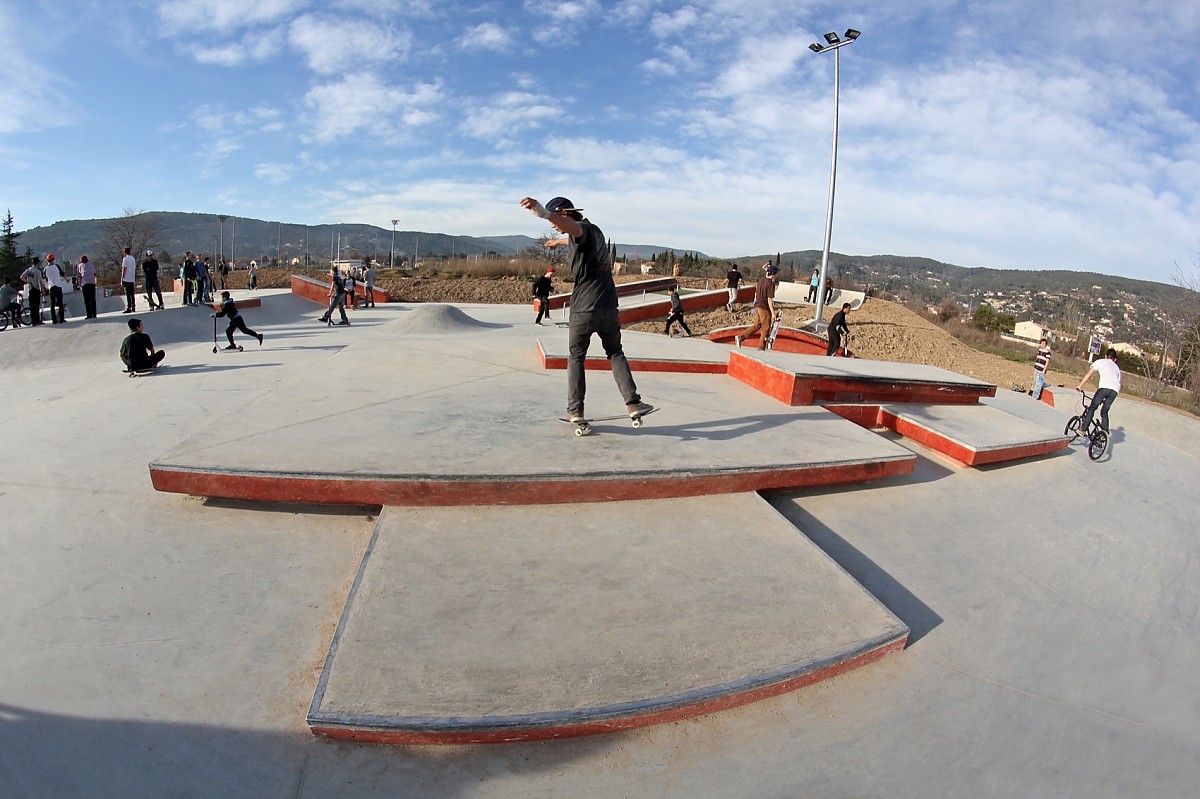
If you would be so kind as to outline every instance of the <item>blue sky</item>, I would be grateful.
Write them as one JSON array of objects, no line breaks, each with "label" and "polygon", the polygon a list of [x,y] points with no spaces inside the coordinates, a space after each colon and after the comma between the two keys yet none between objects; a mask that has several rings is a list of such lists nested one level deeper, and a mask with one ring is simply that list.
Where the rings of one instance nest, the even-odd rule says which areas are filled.
[{"label": "blue sky", "polygon": [[569,196],[616,242],[664,244],[728,257],[822,246],[832,129],[833,55],[807,49],[826,32],[858,28],[862,38],[841,51],[841,129],[832,249],[843,253],[918,255],[967,266],[1085,270],[1170,282],[1176,264],[1190,270],[1200,252],[1200,4],[1175,0],[794,2],[776,0],[447,2],[375,0],[187,0],[107,2],[0,0],[0,34],[7,50],[0,86],[0,211],[10,207],[19,230],[67,219],[119,216],[124,209],[223,213],[300,224],[357,222],[462,235],[543,234],[549,228],[516,205],[521,196]]}]

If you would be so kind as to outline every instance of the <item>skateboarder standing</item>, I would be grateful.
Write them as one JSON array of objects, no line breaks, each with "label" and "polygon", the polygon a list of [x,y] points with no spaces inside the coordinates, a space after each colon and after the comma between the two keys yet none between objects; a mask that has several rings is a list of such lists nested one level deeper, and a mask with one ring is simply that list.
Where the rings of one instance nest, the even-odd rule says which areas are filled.
[{"label": "skateboarder standing", "polygon": [[740,335],[735,337],[735,344],[739,349],[743,340],[758,332],[760,336],[759,350],[766,350],[772,323],[776,314],[774,300],[778,269],[769,261],[765,268],[764,277],[760,279],[756,285],[753,307],[755,315],[755,320],[751,327]]},{"label": "skateboarder standing", "polygon": [[[324,323],[348,326],[350,323],[346,315],[345,308],[346,291],[344,282],[336,265],[331,267],[330,273],[330,283],[329,294],[330,304],[325,314],[318,320]],[[332,323],[331,316],[336,307],[342,320],[338,323]]]},{"label": "skateboarder standing", "polygon": [[653,407],[642,402],[622,348],[617,296],[608,244],[602,231],[585,218],[569,199],[555,196],[544,208],[536,199],[525,197],[519,203],[540,218],[545,219],[566,238],[548,240],[545,246],[551,250],[566,244],[574,282],[570,303],[568,375],[568,417],[573,422],[585,420],[585,361],[592,334],[598,334],[611,367],[613,376],[631,417],[638,418]]},{"label": "skateboarder standing", "polygon": [[549,318],[549,297],[553,290],[552,278],[556,270],[552,267],[548,267],[544,275],[536,280],[532,287],[532,294],[538,302],[538,312],[535,319],[535,324],[541,325],[543,317]]},{"label": "skateboarder standing", "polygon": [[222,307],[219,312],[212,314],[213,318],[225,317],[230,320],[225,333],[230,344],[224,349],[237,349],[233,335],[234,331],[239,329],[244,333],[257,339],[260,347],[264,338],[263,334],[255,332],[247,327],[228,291],[221,291]]},{"label": "skateboarder standing", "polygon": [[842,337],[849,337],[849,329],[846,320],[846,315],[851,309],[850,303],[844,303],[840,311],[833,316],[828,327],[828,336],[829,342],[827,350],[827,356],[833,356],[837,354],[838,350],[842,345]]}]

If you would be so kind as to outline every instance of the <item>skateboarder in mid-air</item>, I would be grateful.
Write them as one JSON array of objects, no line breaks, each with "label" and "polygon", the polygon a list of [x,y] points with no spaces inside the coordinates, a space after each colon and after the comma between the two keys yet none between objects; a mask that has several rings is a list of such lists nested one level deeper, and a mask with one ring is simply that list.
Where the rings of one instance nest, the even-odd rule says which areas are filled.
[{"label": "skateboarder in mid-air", "polygon": [[234,341],[233,332],[239,329],[244,333],[257,339],[261,347],[264,338],[263,334],[257,333],[247,327],[228,291],[224,291],[220,293],[223,301],[220,312],[212,314],[213,318],[226,317],[229,321],[226,332],[229,343],[225,349],[234,350],[238,348]]},{"label": "skateboarder in mid-air", "polygon": [[545,207],[532,197],[525,197],[519,203],[540,218],[546,219],[565,238],[548,240],[545,245],[550,250],[567,244],[574,285],[570,301],[567,411],[571,423],[585,422],[585,361],[592,334],[599,335],[615,380],[624,400],[628,414],[636,422],[654,406],[642,402],[622,348],[617,296],[608,244],[602,231],[584,217],[568,198],[554,197]]}]

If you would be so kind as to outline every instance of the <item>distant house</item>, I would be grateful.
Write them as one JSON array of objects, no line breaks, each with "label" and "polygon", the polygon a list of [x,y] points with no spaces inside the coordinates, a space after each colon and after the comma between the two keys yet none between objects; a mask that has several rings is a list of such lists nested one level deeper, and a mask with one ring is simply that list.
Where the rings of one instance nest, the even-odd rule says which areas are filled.
[{"label": "distant house", "polygon": [[1128,354],[1138,358],[1144,358],[1145,356],[1144,351],[1138,346],[1128,343],[1113,343],[1109,346],[1119,353]]},{"label": "distant house", "polygon": [[1045,337],[1049,339],[1053,338],[1051,329],[1047,326],[1031,320],[1016,323],[1013,332],[1014,337],[1034,342],[1038,342],[1041,338]]}]

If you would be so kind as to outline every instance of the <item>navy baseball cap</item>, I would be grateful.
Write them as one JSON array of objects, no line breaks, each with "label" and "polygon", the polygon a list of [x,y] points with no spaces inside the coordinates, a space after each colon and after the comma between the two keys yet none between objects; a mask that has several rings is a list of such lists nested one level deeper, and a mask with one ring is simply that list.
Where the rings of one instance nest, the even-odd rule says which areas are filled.
[{"label": "navy baseball cap", "polygon": [[581,212],[583,209],[579,208],[575,208],[573,203],[568,199],[564,197],[555,197],[548,202],[545,207],[548,213],[563,213],[571,211]]}]

